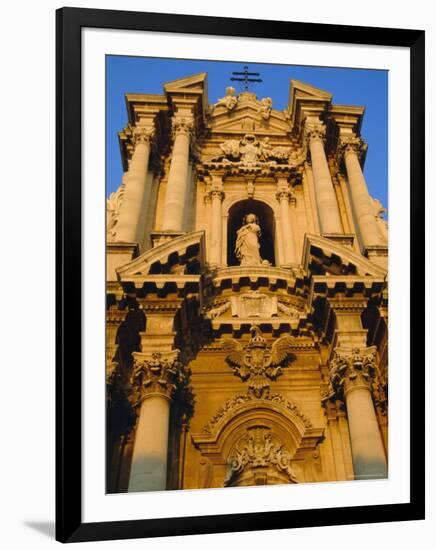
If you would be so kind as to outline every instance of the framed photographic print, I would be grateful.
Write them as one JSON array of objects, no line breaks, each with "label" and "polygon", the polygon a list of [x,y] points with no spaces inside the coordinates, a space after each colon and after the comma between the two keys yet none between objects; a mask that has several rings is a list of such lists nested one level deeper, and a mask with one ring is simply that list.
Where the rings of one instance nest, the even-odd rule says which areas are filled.
[{"label": "framed photographic print", "polygon": [[424,519],[424,439],[423,364],[424,148],[424,31],[64,8],[57,16],[57,540],[67,542],[419,519]]}]

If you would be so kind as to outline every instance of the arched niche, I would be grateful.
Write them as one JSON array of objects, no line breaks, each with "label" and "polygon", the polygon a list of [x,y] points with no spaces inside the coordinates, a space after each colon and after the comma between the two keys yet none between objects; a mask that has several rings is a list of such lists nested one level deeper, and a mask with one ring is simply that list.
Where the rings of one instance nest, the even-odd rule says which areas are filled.
[{"label": "arched niche", "polygon": [[297,407],[278,394],[265,398],[257,399],[248,395],[238,394],[225,403],[213,417],[202,433],[192,434],[192,439],[195,446],[201,453],[203,459],[209,461],[213,470],[211,487],[230,487],[247,485],[297,483],[299,479],[300,466],[296,472],[293,467],[295,462],[302,464],[305,458],[314,451],[323,438],[323,429],[313,427],[311,423]]},{"label": "arched niche", "polygon": [[262,258],[269,261],[273,266],[276,265],[276,241],[275,237],[276,233],[276,225],[273,210],[269,205],[262,201],[254,199],[245,199],[235,203],[229,208],[227,220],[227,266],[238,266],[239,262],[235,255],[235,247],[237,231],[243,224],[243,219],[245,215],[250,213],[255,214],[258,218],[262,233],[260,240],[260,254]]}]

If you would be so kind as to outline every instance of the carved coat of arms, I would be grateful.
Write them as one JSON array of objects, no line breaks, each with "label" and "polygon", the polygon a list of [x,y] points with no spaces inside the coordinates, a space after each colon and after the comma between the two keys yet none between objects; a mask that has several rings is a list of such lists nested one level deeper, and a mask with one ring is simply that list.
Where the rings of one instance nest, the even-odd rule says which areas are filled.
[{"label": "carved coat of arms", "polygon": [[226,360],[233,369],[235,374],[243,380],[249,382],[249,389],[253,392],[255,396],[261,398],[265,390],[269,390],[269,380],[274,380],[281,375],[283,369],[294,357],[291,353],[292,347],[294,343],[294,339],[289,335],[283,336],[275,341],[271,346],[267,345],[258,326],[253,325],[250,330],[253,335],[245,349],[236,339],[229,339],[224,341],[224,348],[228,353]]}]

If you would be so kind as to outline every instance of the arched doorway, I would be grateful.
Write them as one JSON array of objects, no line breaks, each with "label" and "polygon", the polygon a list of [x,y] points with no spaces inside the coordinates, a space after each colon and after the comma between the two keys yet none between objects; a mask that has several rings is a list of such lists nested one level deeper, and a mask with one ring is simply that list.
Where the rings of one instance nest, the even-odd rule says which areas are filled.
[{"label": "arched doorway", "polygon": [[232,266],[238,266],[239,262],[235,255],[235,247],[237,230],[243,225],[243,220],[244,216],[250,213],[255,214],[258,218],[262,233],[260,239],[260,254],[262,258],[269,261],[271,265],[275,265],[275,225],[274,214],[272,208],[264,202],[253,199],[245,199],[234,204],[229,208],[227,231],[227,265]]}]

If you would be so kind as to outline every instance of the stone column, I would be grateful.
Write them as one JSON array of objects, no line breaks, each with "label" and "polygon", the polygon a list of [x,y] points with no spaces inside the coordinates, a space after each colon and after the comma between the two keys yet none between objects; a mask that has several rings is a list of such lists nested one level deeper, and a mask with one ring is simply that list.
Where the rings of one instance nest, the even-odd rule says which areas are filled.
[{"label": "stone column", "polygon": [[207,193],[205,197],[206,201],[210,203],[210,211],[211,215],[210,224],[210,235],[209,246],[210,254],[209,261],[211,265],[218,266],[222,264],[222,235],[223,231],[222,224],[222,201],[224,197],[223,188],[222,176],[214,174],[208,178],[208,186]]},{"label": "stone column", "polygon": [[170,406],[175,390],[180,387],[186,380],[185,370],[178,360],[179,350],[174,350],[169,352],[157,352],[150,354],[134,353],[134,368],[132,376],[132,385],[134,389],[134,406],[139,411],[136,429],[128,490],[129,492],[152,491],[166,490],[169,425]]},{"label": "stone column", "polygon": [[362,170],[359,159],[366,146],[360,138],[354,137],[341,138],[341,146],[348,179],[353,209],[355,213],[360,234],[365,248],[373,246],[385,245],[385,241],[382,237],[374,211],[374,206],[372,198],[369,194],[367,186]]},{"label": "stone column", "polygon": [[343,230],[337,201],[324,148],[325,132],[325,126],[320,123],[316,124],[311,123],[306,125],[305,130],[305,135],[309,146],[313,171],[315,192],[321,229],[322,234],[342,234]]},{"label": "stone column", "polygon": [[191,135],[194,125],[193,117],[185,117],[175,116],[172,123],[173,139],[173,147],[165,198],[163,213],[162,230],[167,231],[182,232],[184,220],[186,200],[188,189],[189,156]]},{"label": "stone column", "polygon": [[330,365],[330,376],[329,397],[338,396],[344,399],[346,407],[349,428],[355,479],[369,479],[388,478],[387,465],[381,433],[378,425],[371,391],[372,383],[376,371],[375,358],[377,349],[373,346],[365,348],[335,348]]},{"label": "stone column", "polygon": [[284,261],[286,265],[296,264],[296,256],[294,236],[291,222],[289,204],[292,194],[288,187],[281,187],[276,195],[280,205],[280,211],[282,234],[284,254]]},{"label": "stone column", "polygon": [[141,220],[141,215],[144,210],[144,198],[146,195],[146,187],[151,141],[154,132],[152,127],[139,126],[133,128],[134,151],[130,161],[128,170],[123,177],[123,195],[118,217],[116,228],[116,236],[115,240],[118,242],[138,242],[141,237],[138,233]]}]

